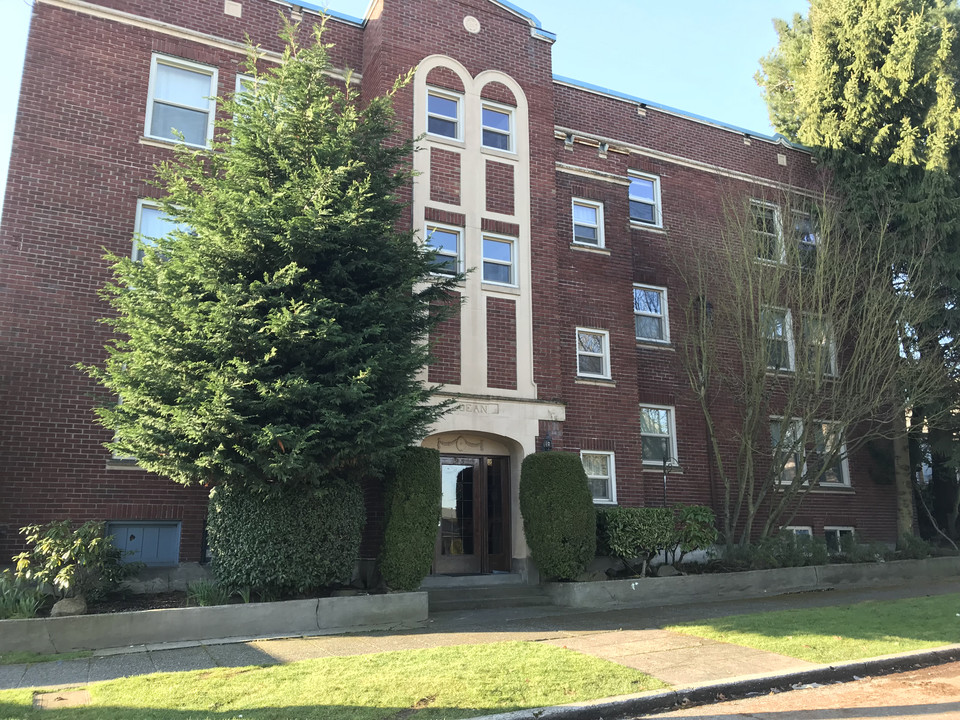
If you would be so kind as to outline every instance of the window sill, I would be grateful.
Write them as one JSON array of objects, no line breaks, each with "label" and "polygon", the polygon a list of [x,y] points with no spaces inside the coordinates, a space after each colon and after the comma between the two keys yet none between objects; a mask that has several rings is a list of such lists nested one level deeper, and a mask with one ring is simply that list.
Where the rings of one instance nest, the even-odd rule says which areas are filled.
[{"label": "window sill", "polygon": [[587,378],[578,376],[575,380],[575,384],[608,387],[616,387],[616,382],[610,379],[596,378]]},{"label": "window sill", "polygon": [[659,342],[651,340],[647,340],[637,339],[636,343],[637,349],[660,350],[672,352],[676,352],[675,347],[669,342]]},{"label": "window sill", "polygon": [[423,136],[423,139],[432,143],[454,147],[461,149],[465,149],[466,146],[465,141],[451,138],[444,136],[427,133]]},{"label": "window sill", "polygon": [[139,466],[135,458],[131,458],[113,457],[106,462],[105,468],[108,470],[135,470],[143,472],[147,472],[145,469]]},{"label": "window sill", "polygon": [[141,145],[166,149],[172,149],[179,146],[184,146],[194,150],[205,150],[209,149],[209,145],[199,145],[173,140],[163,139],[145,136],[143,136],[138,140]]},{"label": "window sill", "polygon": [[481,282],[481,289],[486,292],[500,293],[512,295],[521,295],[521,289],[516,286],[502,285],[494,283]]},{"label": "window sill", "polygon": [[[662,474],[663,470],[663,463],[643,463],[642,472],[649,473],[657,473]],[[684,473],[682,467],[676,464],[667,464],[667,475],[683,475]]]},{"label": "window sill", "polygon": [[605,500],[593,499],[593,504],[599,506],[609,507],[613,507],[617,506],[616,500]]},{"label": "window sill", "polygon": [[[838,495],[855,495],[856,491],[849,485],[839,484],[833,484],[819,485],[815,488],[808,490],[805,482],[802,487],[803,493],[815,494]],[[793,483],[787,482],[779,482],[776,487],[783,490],[789,489]]]},{"label": "window sill", "polygon": [[570,249],[575,251],[607,256],[611,255],[610,250],[598,246],[594,246],[578,243],[570,243]]},{"label": "window sill", "polygon": [[488,147],[481,145],[480,149],[482,154],[516,162],[519,160],[517,152],[513,151],[506,151]]},{"label": "window sill", "polygon": [[643,230],[657,234],[661,234],[665,235],[666,233],[662,225],[655,225],[631,220],[630,225],[631,229]]}]

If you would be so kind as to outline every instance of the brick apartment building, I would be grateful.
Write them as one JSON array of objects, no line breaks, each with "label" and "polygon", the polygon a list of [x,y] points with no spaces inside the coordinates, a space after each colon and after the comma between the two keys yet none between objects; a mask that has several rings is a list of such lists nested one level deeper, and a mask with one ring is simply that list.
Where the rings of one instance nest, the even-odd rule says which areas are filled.
[{"label": "brick apartment building", "polygon": [[[466,303],[439,331],[428,379],[460,402],[423,442],[444,455],[445,517],[435,565],[437,573],[525,572],[528,556],[517,499],[520,462],[543,445],[581,453],[598,503],[639,506],[683,502],[720,507],[721,490],[708,462],[706,430],[677,357],[679,287],[675,258],[699,249],[720,233],[723,194],[732,190],[762,201],[817,187],[811,156],[787,143],[552,74],[552,36],[534,17],[504,0],[376,0],[363,21],[333,14],[327,25],[333,67],[354,70],[364,98],[383,93],[408,67],[418,67],[412,85],[397,98],[397,114],[407,137],[424,136],[414,160],[418,176],[409,191],[408,221],[439,250],[449,267],[472,268],[461,290]],[[320,20],[315,8],[281,0],[35,0],[0,238],[3,262],[0,271],[0,559],[17,550],[19,526],[62,518],[106,520],[143,560],[157,565],[202,559],[206,491],[183,488],[111,456],[102,444],[111,438],[92,415],[104,392],[75,366],[101,360],[108,330],[97,322],[108,310],[97,294],[109,276],[103,252],[131,253],[134,232],[162,232],[151,168],[172,156],[170,123],[179,123],[188,143],[207,144],[217,106],[207,96],[230,94],[238,85],[247,37],[277,58],[279,14],[311,24]],[[811,495],[792,524],[819,536],[852,530],[872,541],[895,539],[894,487],[878,483],[856,455],[839,468],[830,487]],[[366,556],[375,554],[379,506],[371,493]],[[677,469],[662,486],[663,448]]]}]

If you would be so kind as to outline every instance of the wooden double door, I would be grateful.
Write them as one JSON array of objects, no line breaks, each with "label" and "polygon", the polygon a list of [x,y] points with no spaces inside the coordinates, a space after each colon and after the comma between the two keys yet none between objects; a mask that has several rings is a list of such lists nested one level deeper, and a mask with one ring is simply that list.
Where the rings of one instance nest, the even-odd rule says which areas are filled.
[{"label": "wooden double door", "polygon": [[433,570],[434,574],[479,574],[510,570],[510,494],[509,457],[442,455],[442,504]]}]

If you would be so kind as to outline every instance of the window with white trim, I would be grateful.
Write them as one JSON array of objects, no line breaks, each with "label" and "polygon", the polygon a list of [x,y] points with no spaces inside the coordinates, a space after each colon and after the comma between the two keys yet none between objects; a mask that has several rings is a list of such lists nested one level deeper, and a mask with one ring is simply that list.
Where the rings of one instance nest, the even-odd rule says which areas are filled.
[{"label": "window with white trim", "polygon": [[[811,474],[819,475],[819,485],[850,486],[850,481],[847,467],[846,450],[842,430],[837,423],[825,422],[818,422],[814,434],[813,452],[807,458],[808,465],[814,465],[810,469]],[[827,458],[831,458],[832,462],[826,467]]]},{"label": "window with white trim", "polygon": [[834,553],[838,553],[842,551],[851,543],[855,541],[855,528],[851,526],[824,526],[824,535],[828,550]]},{"label": "window with white trim", "polygon": [[755,200],[750,200],[750,210],[754,234],[757,245],[757,259],[773,262],[781,262],[785,261],[779,206]]},{"label": "window with white trim", "polygon": [[629,191],[629,213],[631,222],[661,227],[660,195],[659,177],[651,175],[643,175],[631,173],[629,177],[630,182]]},{"label": "window with white trim", "polygon": [[633,300],[635,319],[635,332],[637,341],[649,342],[669,343],[670,339],[666,288],[636,284],[633,289]]},{"label": "window with white trim", "polygon": [[813,267],[816,259],[816,250],[819,238],[819,233],[817,223],[814,217],[809,213],[798,211],[793,211],[793,236],[796,243],[800,262],[805,267]]},{"label": "window with white trim", "polygon": [[154,54],[152,58],[145,127],[146,137],[164,140],[181,141],[177,134],[181,134],[183,142],[196,146],[207,146],[213,137],[217,81],[217,69],[177,58]]},{"label": "window with white trim", "polygon": [[600,504],[616,504],[615,460],[613,452],[587,451],[581,451],[581,459],[594,502]]},{"label": "window with white trim", "polygon": [[427,224],[426,229],[425,245],[435,253],[435,263],[433,269],[434,274],[455,275],[461,271],[462,245],[462,229],[439,225]]},{"label": "window with white trim", "polygon": [[428,134],[444,137],[456,140],[462,140],[461,108],[462,108],[461,96],[451,93],[430,89],[427,95],[427,130]]},{"label": "window with white trim", "polygon": [[189,226],[184,223],[177,223],[164,214],[157,203],[149,200],[142,199],[137,202],[137,211],[135,221],[135,235],[131,258],[137,262],[142,261],[147,247],[155,247],[159,239],[169,236],[173,232],[178,230],[190,232]]},{"label": "window with white trim", "polygon": [[800,419],[773,418],[770,424],[771,446],[773,452],[772,459],[773,464],[780,467],[780,482],[784,484],[792,484],[798,475],[804,473],[804,448],[802,447],[803,427]]},{"label": "window with white trim", "polygon": [[792,371],[794,367],[794,344],[792,328],[792,316],[789,309],[770,307],[762,307],[760,317],[760,329],[762,334],[763,348],[766,358],[768,368],[775,370],[787,370]]},{"label": "window with white trim", "polygon": [[481,108],[482,138],[482,146],[488,148],[509,152],[514,152],[513,129],[513,111],[506,107],[484,103]]},{"label": "window with white trim", "polygon": [[667,465],[677,465],[677,442],[675,424],[675,410],[672,406],[641,405],[639,409],[640,413],[640,426],[642,449],[642,462],[646,465],[655,465],[662,466],[666,460]]},{"label": "window with white trim", "polygon": [[576,198],[572,199],[573,232],[573,240],[574,244],[586,245],[598,248],[604,248],[603,225],[603,204],[598,202]]},{"label": "window with white trim", "polygon": [[602,330],[577,328],[577,351],[578,375],[582,377],[610,379],[610,369],[609,332]]},{"label": "window with white trim", "polygon": [[809,540],[813,538],[812,526],[784,526],[780,531],[792,535],[796,539],[805,539]]},{"label": "window with white trim", "polygon": [[829,319],[806,313],[801,318],[802,346],[806,365],[805,370],[813,373],[833,376],[837,374],[837,359],[832,324]]},{"label": "window with white trim", "polygon": [[513,286],[516,286],[516,241],[512,238],[488,235],[484,235],[482,239],[482,282]]}]

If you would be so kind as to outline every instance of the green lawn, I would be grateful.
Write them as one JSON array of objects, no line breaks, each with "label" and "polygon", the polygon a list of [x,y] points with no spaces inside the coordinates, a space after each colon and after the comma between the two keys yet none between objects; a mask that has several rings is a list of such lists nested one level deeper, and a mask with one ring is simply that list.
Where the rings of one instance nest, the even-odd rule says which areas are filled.
[{"label": "green lawn", "polygon": [[727,617],[707,621],[669,626],[668,630],[733,644],[765,650],[817,663],[844,661],[935,647],[960,642],[960,598],[954,594],[892,601],[868,602],[853,605],[773,612]]},{"label": "green lawn", "polygon": [[637,671],[585,655],[542,643],[511,642],[311,660],[270,667],[225,668],[184,673],[167,673],[89,684],[93,704],[86,707],[43,712],[32,710],[32,690],[0,691],[0,719],[31,718],[82,720],[135,718],[146,720],[247,720],[329,718],[348,720],[401,719],[434,720],[465,717],[639,692],[664,687],[662,683]]}]

